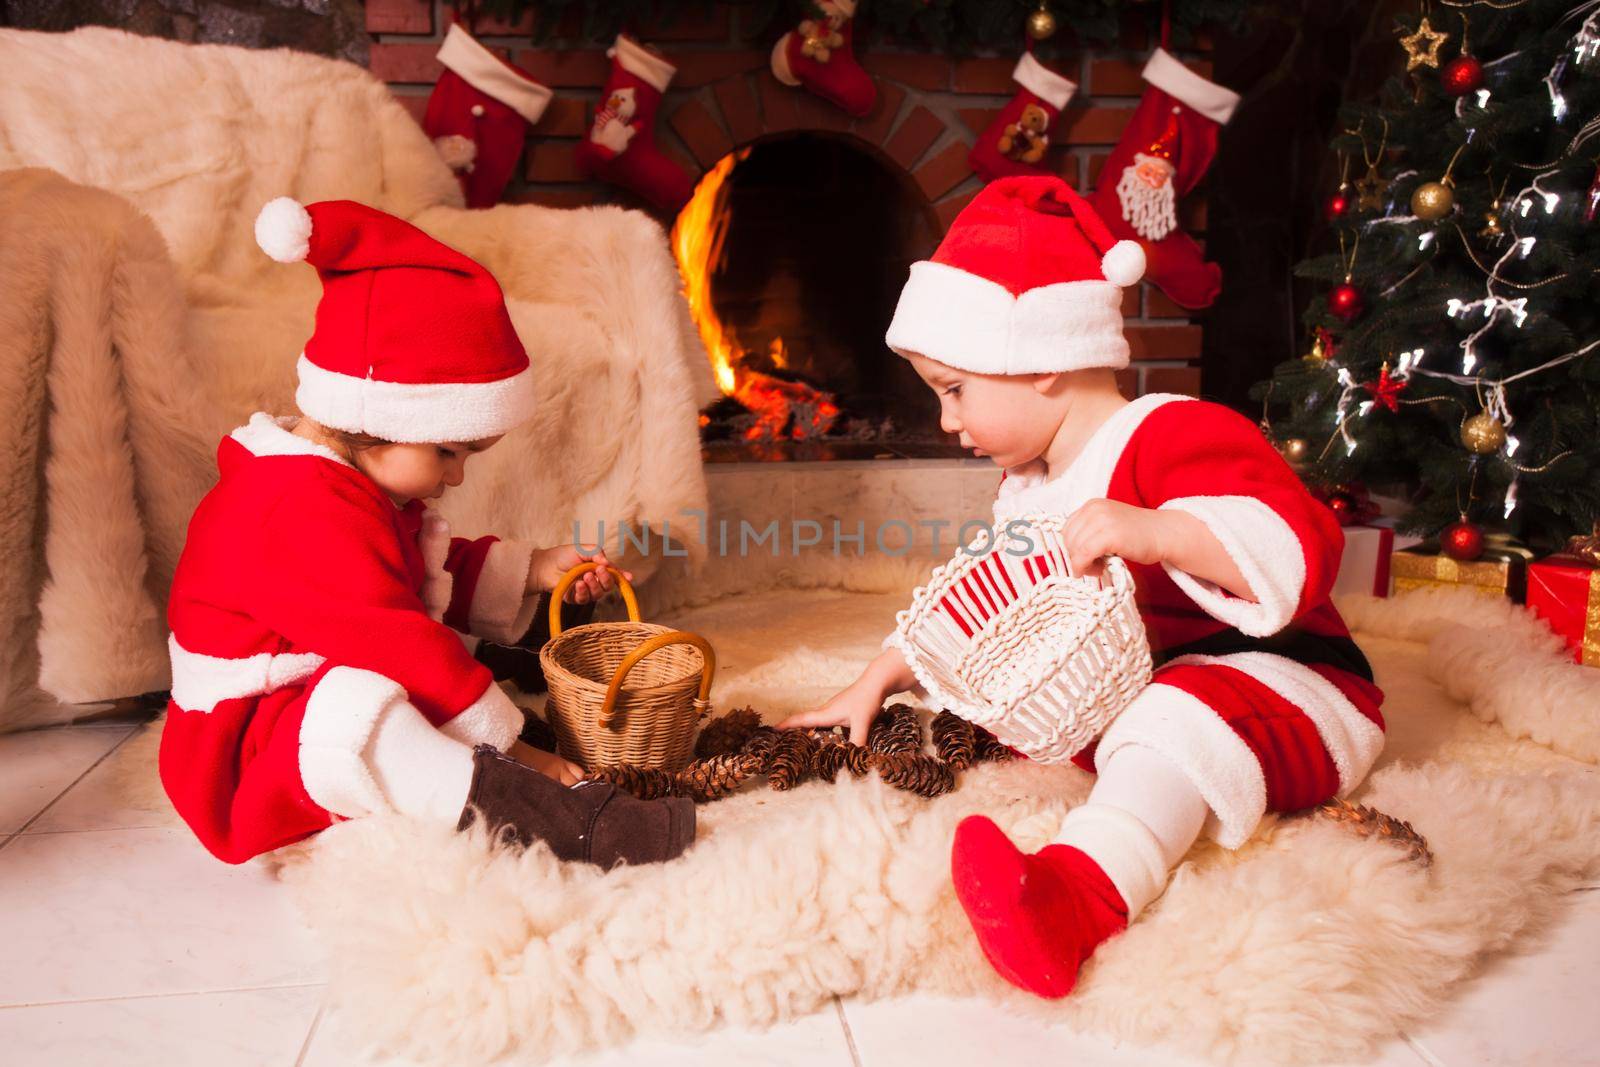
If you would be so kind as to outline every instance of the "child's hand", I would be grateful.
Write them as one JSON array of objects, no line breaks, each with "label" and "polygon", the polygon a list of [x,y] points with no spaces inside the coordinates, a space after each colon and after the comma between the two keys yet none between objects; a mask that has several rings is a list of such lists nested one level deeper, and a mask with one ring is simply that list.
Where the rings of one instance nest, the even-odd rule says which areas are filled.
[{"label": "child's hand", "polygon": [[[545,549],[536,549],[531,560],[527,585],[529,592],[553,590],[563,576],[573,567],[585,561],[601,563],[601,568],[587,572],[569,586],[563,598],[567,603],[587,603],[597,599],[616,585],[614,574],[609,570],[610,564],[603,550],[596,551],[592,556],[585,556],[569,544]],[[631,581],[634,575],[624,570],[621,574]]]},{"label": "child's hand", "polygon": [[779,729],[830,727],[844,724],[850,728],[850,741],[858,745],[865,744],[871,725],[881,710],[885,695],[864,676],[840,692],[817,710],[792,716],[778,724]]},{"label": "child's hand", "polygon": [[563,785],[573,785],[587,776],[581,767],[554,754],[534,747],[518,740],[513,742],[507,754],[526,766],[536,770]]},{"label": "child's hand", "polygon": [[1069,517],[1063,529],[1063,537],[1074,574],[1097,578],[1104,570],[1103,557],[1116,554],[1131,563],[1153,564],[1167,559],[1171,531],[1169,520],[1172,513],[1137,507],[1104,499],[1094,499],[1087,502]]}]

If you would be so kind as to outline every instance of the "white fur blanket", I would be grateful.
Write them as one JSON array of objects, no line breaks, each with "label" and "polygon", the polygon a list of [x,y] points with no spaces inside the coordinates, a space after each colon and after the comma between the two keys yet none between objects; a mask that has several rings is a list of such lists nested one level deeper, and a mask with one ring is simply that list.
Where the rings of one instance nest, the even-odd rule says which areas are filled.
[{"label": "white fur blanket", "polygon": [[274,196],[355,199],[397,214],[483,263],[497,276],[532,360],[542,401],[539,416],[479,460],[468,484],[445,499],[442,510],[458,529],[554,542],[571,538],[576,520],[591,541],[598,523],[665,526],[698,554],[684,511],[706,507],[695,411],[715,391],[661,227],[640,213],[605,207],[562,212],[523,204],[470,212],[426,137],[380,82],[355,65],[296,52],[188,45],[91,27],[62,35],[0,30],[0,250],[0,402],[11,463],[23,473],[0,500],[0,534],[12,549],[0,579],[0,730],[71,715],[53,701],[88,702],[167,687],[163,601],[189,512],[214,477],[211,460],[218,436],[256,410],[292,412],[293,364],[311,328],[320,287],[311,267],[277,265],[255,247],[251,227],[259,206]]},{"label": "white fur blanket", "polygon": [[[1041,1003],[1006,987],[982,960],[950,888],[947,856],[954,823],[971,812],[987,812],[1027,846],[1042,846],[1091,783],[1081,770],[1022,763],[983,766],[965,773],[956,792],[929,803],[869,780],[811,783],[784,795],[759,789],[701,808],[701,839],[681,861],[601,875],[536,848],[520,855],[489,851],[483,840],[395,821],[342,823],[305,848],[280,854],[284,876],[331,952],[333,993],[352,1035],[427,1062],[479,1062],[512,1050],[534,1060],[625,1042],[640,1034],[676,1035],[726,1024],[762,1025],[822,1008],[833,994],[877,998],[915,990],[991,998],[1132,1043],[1170,1045],[1220,1062],[1311,1063],[1361,1057],[1402,1028],[1434,1013],[1487,954],[1504,948],[1555,912],[1565,891],[1600,871],[1600,672],[1572,665],[1540,622],[1512,605],[1433,593],[1344,604],[1388,694],[1389,750],[1357,800],[1411,822],[1429,840],[1436,862],[1424,870],[1393,847],[1317,818],[1275,820],[1238,853],[1198,846],[1153,909],[1096,955],[1070,999]],[[659,589],[681,605],[672,621],[710,636],[726,669],[714,695],[720,708],[752,700],[771,718],[810,705],[848,681],[903,603],[917,567],[887,563],[868,573],[832,575],[796,576],[811,589],[759,588],[734,597]]]}]

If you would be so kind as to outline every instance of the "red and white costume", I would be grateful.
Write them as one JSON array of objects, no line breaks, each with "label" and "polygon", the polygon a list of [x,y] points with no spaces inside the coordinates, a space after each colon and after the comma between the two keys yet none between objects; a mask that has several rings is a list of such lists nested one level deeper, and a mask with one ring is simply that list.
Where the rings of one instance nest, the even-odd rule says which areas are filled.
[{"label": "red and white costume", "polygon": [[1071,513],[1096,497],[1143,508],[1184,511],[1202,521],[1229,553],[1257,599],[1249,602],[1167,565],[1133,566],[1141,609],[1158,666],[1152,683],[1075,762],[1104,764],[1118,749],[1133,743],[1154,750],[1182,769],[1203,794],[1213,814],[1211,832],[1222,845],[1235,848],[1249,838],[1265,812],[1307,808],[1358,785],[1384,745],[1381,694],[1329,597],[1342,549],[1342,533],[1330,510],[1314,499],[1250,420],[1220,405],[1156,393],[1136,399],[1101,426],[1069,469],[1046,481],[1037,476],[1005,475],[994,506],[997,523],[1028,513]]},{"label": "red and white costume", "polygon": [[[416,500],[398,508],[378,484],[332,450],[291,432],[294,421],[258,414],[223,440],[218,450],[219,481],[196,509],[168,600],[173,683],[160,754],[160,774],[174,805],[208,850],[235,863],[318,832],[336,819],[395,809],[455,821],[470,785],[472,745],[508,748],[522,727],[522,715],[463,644],[462,632],[512,643],[528,629],[538,599],[525,594],[533,546],[494,539],[452,539],[443,520]],[[532,414],[532,371],[495,279],[474,261],[394,216],[346,200],[303,205],[282,197],[266,205],[255,223],[258,244],[280,262],[310,261],[324,283],[314,331],[298,361],[297,405],[320,425],[398,443],[468,442],[507,433]]]},{"label": "red and white costume", "polygon": [[293,422],[258,414],[222,441],[217,454],[221,480],[197,508],[168,602],[173,682],[160,756],[161,777],[172,802],[210,852],[237,863],[324,829],[334,820],[390,810],[365,751],[380,717],[413,708],[455,741],[507,749],[523,727],[523,715],[461,641],[462,632],[510,644],[530,626],[537,598],[524,595],[532,545],[489,538],[452,538],[443,519],[416,500],[398,509],[370,479],[330,451],[288,431]]},{"label": "red and white costume", "polygon": [[[997,528],[1032,514],[1071,514],[1098,497],[1141,509],[1183,511],[1200,521],[1237,567],[1251,596],[1243,598],[1169,565],[1132,566],[1141,610],[1158,666],[1151,681],[1073,761],[1099,774],[1088,800],[1068,813],[1052,845],[1023,854],[992,820],[974,815],[958,825],[952,850],[953,886],[987,958],[1008,981],[1043,996],[1060,997],[1072,989],[1081,963],[1162,892],[1171,869],[1206,828],[1228,848],[1247,841],[1265,812],[1306,808],[1352,788],[1366,776],[1382,746],[1381,692],[1328,597],[1343,547],[1338,525],[1249,421],[1218,405],[1154,394],[1121,407],[1096,429],[1072,464],[1049,479],[1020,467],[1003,478],[994,508]],[[1058,178],[1018,177],[993,181],[960,213],[931,259],[914,264],[885,339],[892,349],[982,375],[1040,375],[1124,367],[1131,353],[1122,328],[1122,288],[1138,282],[1148,264],[1140,244],[1117,237],[1092,206]]]}]

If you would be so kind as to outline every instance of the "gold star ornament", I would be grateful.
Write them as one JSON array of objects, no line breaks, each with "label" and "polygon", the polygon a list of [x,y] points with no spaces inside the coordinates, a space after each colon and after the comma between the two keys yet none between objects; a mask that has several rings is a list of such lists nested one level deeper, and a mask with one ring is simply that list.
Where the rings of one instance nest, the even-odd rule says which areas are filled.
[{"label": "gold star ornament", "polygon": [[1357,180],[1354,184],[1357,194],[1358,209],[1364,211],[1378,210],[1382,207],[1384,194],[1389,183],[1386,179],[1382,178],[1374,166],[1364,177]]},{"label": "gold star ornament", "polygon": [[1441,47],[1448,39],[1448,33],[1436,31],[1432,28],[1426,15],[1420,20],[1416,33],[1401,38],[1400,43],[1407,54],[1407,72],[1423,66],[1437,69],[1439,65],[1439,52]]}]

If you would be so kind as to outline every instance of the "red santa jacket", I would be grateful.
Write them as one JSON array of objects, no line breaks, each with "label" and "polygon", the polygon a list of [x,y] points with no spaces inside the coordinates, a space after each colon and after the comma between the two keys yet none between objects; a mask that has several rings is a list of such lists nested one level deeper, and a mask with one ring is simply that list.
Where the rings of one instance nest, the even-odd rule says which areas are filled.
[{"label": "red santa jacket", "polygon": [[433,724],[462,742],[507,748],[522,726],[522,714],[465,647],[462,632],[510,643],[526,632],[537,600],[524,594],[532,546],[490,538],[451,538],[446,523],[417,500],[398,509],[374,482],[329,450],[288,432],[293,421],[257,414],[218,446],[219,481],[197,507],[174,578],[168,609],[173,682],[161,754],[162,780],[176,807],[211,852],[235,862],[307,835],[331,821],[386,809],[387,803],[362,758],[379,714],[396,699],[410,702]]},{"label": "red santa jacket", "polygon": [[[1143,508],[1187,511],[1205,524],[1241,571],[1256,599],[1251,602],[1166,564],[1130,566],[1155,659],[1160,664],[1222,662],[1255,678],[1310,717],[1339,774],[1341,793],[1362,781],[1383,746],[1383,735],[1371,670],[1329,598],[1344,544],[1342,532],[1330,511],[1319,503],[1250,421],[1221,405],[1156,393],[1122,407],[1095,432],[1069,468],[1046,481],[1041,474],[1012,469],[1002,479],[994,505],[995,527],[1031,514],[1071,514],[1091,499],[1103,498]],[[1225,824],[1220,839],[1232,846],[1249,836],[1264,807],[1260,770],[1230,731],[1202,717],[1175,717],[1154,704],[1118,716],[1098,741],[1102,754],[1124,743],[1142,744],[1166,755],[1195,778]],[[1083,766],[1093,758],[1093,747],[1075,759]],[[1321,673],[1331,669],[1338,686]]]}]

